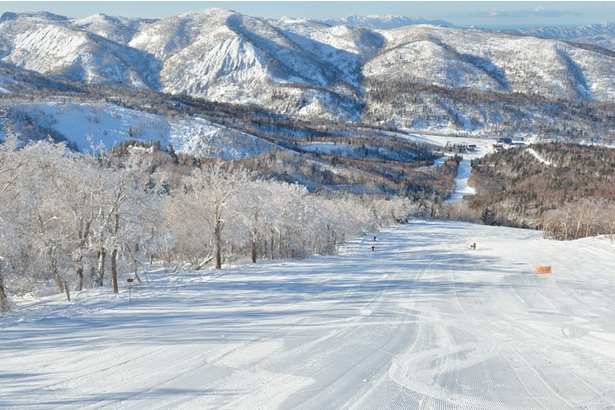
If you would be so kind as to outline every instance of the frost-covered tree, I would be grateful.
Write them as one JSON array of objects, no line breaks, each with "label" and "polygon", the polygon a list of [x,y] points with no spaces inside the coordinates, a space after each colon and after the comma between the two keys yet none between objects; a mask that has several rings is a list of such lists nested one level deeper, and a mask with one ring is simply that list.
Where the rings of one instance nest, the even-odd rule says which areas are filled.
[{"label": "frost-covered tree", "polygon": [[306,188],[295,184],[281,184],[272,186],[274,189],[271,196],[271,205],[275,210],[268,224],[269,257],[273,259],[295,256],[307,248],[307,232],[317,215],[311,212],[313,209],[310,202]]},{"label": "frost-covered tree", "polygon": [[268,223],[272,220],[273,216],[271,201],[273,197],[273,188],[275,183],[261,180],[254,180],[247,182],[241,190],[244,194],[243,205],[241,214],[242,216],[241,221],[245,227],[248,236],[250,259],[254,264],[259,256],[259,244],[262,240]]},{"label": "frost-covered tree", "polygon": [[[0,308],[7,309],[9,295],[37,292],[44,288],[64,293],[70,301],[71,291],[110,283],[114,293],[119,291],[119,278],[131,268],[138,280],[138,268],[160,257],[170,264],[187,264],[197,270],[212,260],[215,268],[220,269],[225,260],[242,259],[303,257],[312,254],[334,254],[341,242],[368,230],[405,219],[413,207],[405,200],[397,197],[376,199],[345,194],[314,195],[301,185],[255,178],[253,174],[229,162],[196,160],[173,164],[157,155],[155,150],[127,146],[123,151],[97,154],[75,154],[64,145],[38,141],[17,149],[5,144],[0,151]],[[107,263],[110,268],[110,278],[104,276]]]},{"label": "frost-covered tree", "polygon": [[0,148],[0,312],[8,311],[9,307],[6,286],[7,282],[6,277],[9,265],[10,254],[14,247],[16,238],[14,233],[16,226],[13,216],[16,208],[14,198],[18,183],[24,170],[23,165],[19,157],[16,153],[16,142],[12,137],[11,133],[7,132],[6,142]]},{"label": "frost-covered tree", "polygon": [[116,294],[119,290],[119,270],[118,265],[121,252],[135,265],[139,263],[141,250],[153,252],[156,247],[152,242],[156,236],[153,231],[157,222],[155,217],[158,204],[156,193],[150,191],[143,185],[142,170],[139,166],[139,159],[128,156],[120,168],[104,167],[102,176],[102,198],[98,220],[100,236],[105,235],[101,240],[103,254],[108,254],[110,262],[112,291]]},{"label": "frost-covered tree", "polygon": [[60,291],[66,294],[67,299],[70,300],[70,288],[68,280],[62,269],[72,245],[71,225],[70,220],[72,216],[71,211],[66,201],[67,187],[64,183],[66,163],[70,161],[69,154],[64,145],[56,145],[41,141],[25,147],[20,153],[24,166],[27,170],[27,178],[23,178],[19,185],[18,196],[20,212],[26,217],[20,222],[21,234],[26,237],[30,238],[36,248],[40,250],[40,257],[46,261],[46,270]]},{"label": "frost-covered tree", "polygon": [[[226,242],[225,233],[225,227],[234,219],[239,217],[238,202],[237,197],[240,193],[240,189],[250,178],[249,173],[241,169],[226,169],[220,161],[213,161],[193,170],[191,174],[183,179],[182,189],[174,192],[174,199],[166,203],[179,209],[179,213],[183,213],[194,226],[200,229],[194,234],[207,238],[209,251],[204,260],[205,263],[213,259],[215,268],[222,268],[223,248]],[[173,216],[173,222],[184,226],[184,222]]]}]

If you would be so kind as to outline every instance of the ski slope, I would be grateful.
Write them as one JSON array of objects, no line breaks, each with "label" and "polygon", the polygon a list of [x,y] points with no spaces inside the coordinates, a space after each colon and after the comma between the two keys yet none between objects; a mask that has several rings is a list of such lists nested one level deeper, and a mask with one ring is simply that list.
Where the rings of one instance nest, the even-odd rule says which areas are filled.
[{"label": "ski slope", "polygon": [[[614,245],[605,237],[566,242],[546,241],[535,231],[449,222],[419,220],[362,238],[349,242],[338,257],[314,257],[307,260],[268,262],[193,273],[149,271],[147,281],[112,296],[108,287],[79,293],[69,305],[59,297],[24,301],[11,313],[0,317],[0,408],[23,409],[391,409],[604,409],[615,404],[615,316]],[[536,265],[551,265],[553,274],[535,274]]]}]

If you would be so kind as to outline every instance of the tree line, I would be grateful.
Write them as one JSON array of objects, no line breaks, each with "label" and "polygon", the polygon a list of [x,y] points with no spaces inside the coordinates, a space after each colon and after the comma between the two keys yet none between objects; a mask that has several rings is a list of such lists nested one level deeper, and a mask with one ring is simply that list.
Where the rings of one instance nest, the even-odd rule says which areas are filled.
[{"label": "tree line", "polygon": [[264,179],[235,162],[198,158],[192,158],[152,146],[132,145],[109,151],[95,150],[88,154],[75,153],[61,143],[36,141],[20,148],[10,137],[0,149],[0,303],[2,311],[10,308],[10,297],[31,293],[62,292],[69,301],[74,291],[106,285],[118,293],[121,278],[129,274],[139,281],[139,274],[151,263],[197,270],[209,265],[219,269],[230,261],[305,257],[312,254],[333,254],[346,239],[383,226],[406,220],[418,210],[416,203],[401,196],[376,196],[354,195],[347,192],[314,194],[299,184]]}]

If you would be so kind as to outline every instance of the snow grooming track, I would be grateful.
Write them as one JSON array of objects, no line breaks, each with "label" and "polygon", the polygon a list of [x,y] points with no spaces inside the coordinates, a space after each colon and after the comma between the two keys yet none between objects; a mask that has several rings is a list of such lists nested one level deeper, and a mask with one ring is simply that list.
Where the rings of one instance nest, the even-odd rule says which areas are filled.
[{"label": "snow grooming track", "polygon": [[[83,292],[67,307],[59,296],[20,305],[19,310],[0,317],[3,341],[0,345],[0,408],[41,409],[53,408],[184,409],[507,409],[612,408],[615,398],[615,325],[613,244],[602,238],[566,242],[542,241],[540,232],[451,222],[417,221],[393,228],[349,242],[338,257],[315,257],[305,260],[266,262],[219,271],[163,273],[149,272],[149,283],[135,286],[131,304],[124,293],[112,297],[105,288]],[[533,270],[536,263],[552,264],[553,275],[536,275]]]},{"label": "snow grooming track", "polygon": [[[344,408],[358,400],[355,396],[363,397],[368,395],[373,385],[383,379],[392,354],[402,344],[407,343],[407,326],[413,326],[413,320],[404,320],[391,322],[386,318],[389,305],[384,295],[391,297],[394,293],[391,289],[398,281],[398,272],[384,273],[375,272],[361,279],[365,282],[378,285],[374,292],[366,293],[365,303],[357,304],[358,315],[348,321],[343,327],[336,330],[295,352],[291,361],[296,363],[296,372],[310,371],[315,372],[312,377],[316,380],[315,384],[303,390],[285,403],[283,408],[311,409],[316,408]],[[372,242],[358,241],[346,255],[363,259],[366,251],[371,249]],[[346,294],[343,299],[352,305],[354,300],[363,299],[357,295],[366,292],[358,282],[353,288],[354,295]],[[379,252],[383,250],[382,244],[378,242]],[[341,271],[352,272],[348,268]],[[362,269],[362,264],[356,267]]]}]

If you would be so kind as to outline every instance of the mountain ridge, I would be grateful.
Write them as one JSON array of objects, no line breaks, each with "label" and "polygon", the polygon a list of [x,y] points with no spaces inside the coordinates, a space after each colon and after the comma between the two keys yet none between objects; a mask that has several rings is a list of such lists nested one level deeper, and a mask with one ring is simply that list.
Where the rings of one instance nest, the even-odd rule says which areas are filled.
[{"label": "mountain ridge", "polygon": [[[129,19],[98,14],[84,19],[71,19],[49,13],[6,13],[0,18],[1,62],[10,80],[2,81],[6,97],[27,85],[29,72],[48,78],[50,83],[64,81],[77,87],[103,86],[118,89],[146,90],[222,103],[259,107],[270,112],[311,121],[347,122],[455,135],[490,136],[513,136],[529,138],[568,138],[575,134],[584,138],[611,137],[614,119],[609,113],[615,103],[615,53],[591,43],[577,44],[578,38],[571,29],[560,39],[531,36],[523,33],[460,28],[446,24],[432,25],[421,19],[374,16],[350,16],[337,22],[302,19],[267,19],[248,16],[231,10],[217,8],[192,11],[163,19]],[[396,28],[379,28],[377,21],[389,22]],[[589,28],[575,33],[587,34]]]}]

